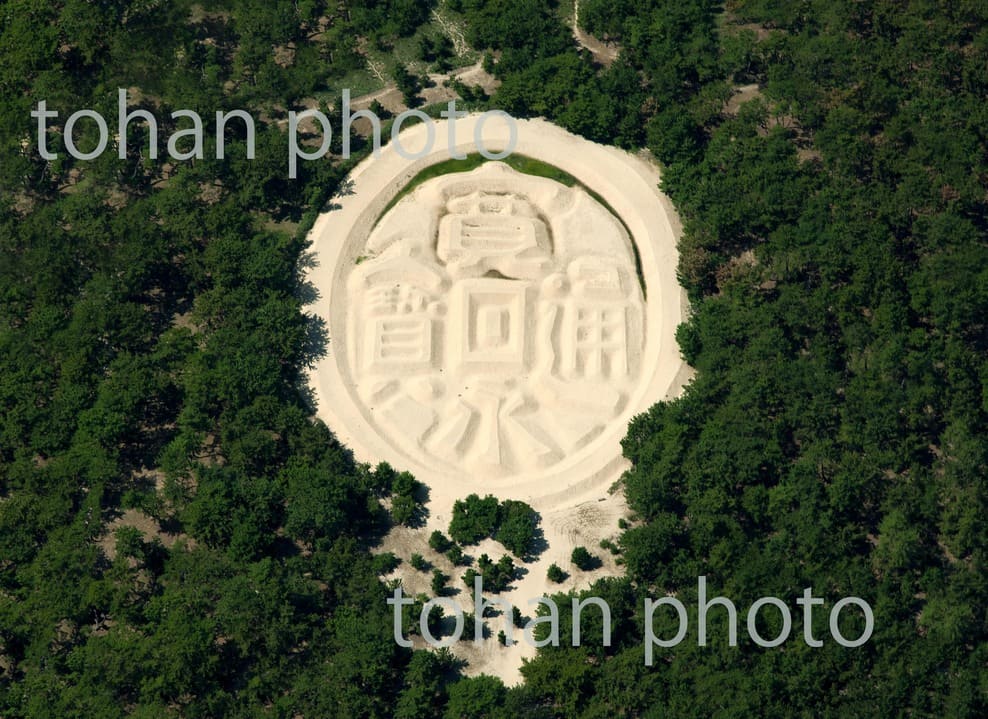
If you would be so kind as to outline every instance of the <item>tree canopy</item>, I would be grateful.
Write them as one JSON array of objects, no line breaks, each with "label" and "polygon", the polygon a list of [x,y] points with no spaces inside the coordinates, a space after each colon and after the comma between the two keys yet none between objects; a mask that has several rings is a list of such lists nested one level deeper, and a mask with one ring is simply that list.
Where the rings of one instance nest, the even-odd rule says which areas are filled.
[{"label": "tree canopy", "polygon": [[[0,23],[0,641],[0,714],[4,717],[493,717],[986,716],[988,507],[988,150],[988,15],[980,3],[739,0],[581,1],[581,29],[621,48],[606,68],[572,38],[568,4],[535,0],[362,1],[10,0]],[[696,376],[679,399],[658,404],[632,421],[622,446],[631,467],[621,482],[633,514],[617,543],[624,576],[600,581],[581,595],[605,598],[615,621],[613,645],[546,646],[523,667],[524,685],[507,689],[491,676],[467,678],[449,652],[412,651],[396,645],[382,572],[394,562],[369,551],[393,522],[421,522],[421,486],[400,467],[362,467],[314,415],[303,372],[326,348],[325,329],[305,314],[306,233],[350,169],[338,156],[303,164],[289,181],[283,116],[391,64],[406,69],[417,48],[458,54],[461,40],[494,72],[500,87],[474,104],[552,120],[595,141],[652,151],[683,224],[678,272],[693,309],[676,336]],[[670,594],[695,605],[698,575],[743,607],[762,596],[861,596],[875,609],[875,635],[860,649],[790,642],[783,650],[685,640],[647,668],[643,660],[643,599]],[[112,151],[86,162],[66,154],[62,122],[83,107],[114,118],[117,87],[159,119],[158,161],[150,159],[147,128],[133,123],[122,160]],[[459,543],[493,536],[520,559],[538,548],[538,517],[526,504],[472,495],[455,511],[449,534]],[[204,159],[162,163],[179,107],[199,112],[206,124]],[[249,159],[243,123],[225,126],[225,158],[216,160],[215,112],[248,109],[257,122],[256,157]],[[42,98],[61,115],[47,139],[57,161],[40,156],[31,111]],[[516,573],[507,555],[480,568],[506,584]],[[95,145],[95,124],[78,123],[77,146]],[[828,615],[819,612],[810,630],[825,635]],[[564,636],[570,625],[569,602],[559,601]],[[656,631],[676,631],[657,616]]]}]

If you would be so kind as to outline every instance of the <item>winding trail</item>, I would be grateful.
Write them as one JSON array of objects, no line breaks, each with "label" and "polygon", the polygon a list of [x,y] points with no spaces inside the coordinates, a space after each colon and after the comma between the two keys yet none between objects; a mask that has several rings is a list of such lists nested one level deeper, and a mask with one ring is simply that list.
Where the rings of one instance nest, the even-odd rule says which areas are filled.
[{"label": "winding trail", "polygon": [[367,62],[368,70],[380,81],[384,83],[389,82],[383,73],[383,68],[381,64],[376,62],[369,57],[367,57]]},{"label": "winding trail", "polygon": [[470,49],[461,28],[451,21],[446,19],[439,10],[444,9],[445,3],[442,3],[442,7],[432,10],[431,14],[433,18],[452,42],[456,55],[461,57]]},{"label": "winding trail", "polygon": [[573,35],[579,45],[589,51],[593,56],[596,61],[605,67],[609,67],[617,58],[620,53],[620,47],[615,46],[604,43],[581,30],[579,26],[579,0],[574,0],[573,24],[572,25]]}]

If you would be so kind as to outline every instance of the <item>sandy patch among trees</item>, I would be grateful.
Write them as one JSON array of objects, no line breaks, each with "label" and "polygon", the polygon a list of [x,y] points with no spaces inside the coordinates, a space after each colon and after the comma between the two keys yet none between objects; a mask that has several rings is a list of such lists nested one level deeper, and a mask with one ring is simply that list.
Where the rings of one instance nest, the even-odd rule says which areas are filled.
[{"label": "sandy patch among trees", "polygon": [[[322,295],[309,310],[326,322],[330,339],[327,354],[310,373],[319,414],[361,462],[386,462],[409,471],[430,489],[425,528],[394,533],[383,546],[406,561],[397,571],[419,592],[426,581],[407,565],[412,553],[422,554],[449,575],[464,608],[472,608],[472,597],[459,577],[465,568],[448,566],[426,544],[432,530],[447,531],[454,502],[473,492],[526,501],[540,513],[544,547],[502,596],[530,616],[529,598],[586,586],[597,577],[617,572],[612,555],[598,544],[615,536],[626,509],[621,494],[608,492],[627,466],[619,447],[630,419],[660,400],[676,395],[690,375],[674,339],[675,328],[685,318],[686,300],[676,279],[678,223],[668,201],[658,190],[658,169],[639,157],[585,140],[542,120],[515,121],[518,142],[513,152],[553,165],[576,179],[576,186],[516,172],[502,163],[487,163],[469,173],[446,174],[428,181],[390,208],[393,199],[420,170],[450,158],[446,140],[454,132],[459,153],[476,152],[475,132],[481,132],[488,152],[503,150],[510,140],[506,122],[494,119],[482,124],[477,115],[433,126],[435,147],[418,160],[405,159],[390,145],[355,169],[350,194],[334,199],[335,209],[320,216],[310,235],[316,264],[307,278]],[[453,651],[469,661],[468,673],[490,672],[509,682],[518,681],[521,658],[535,653],[526,643],[505,647],[492,640],[479,649],[463,641]],[[427,146],[429,127],[417,124],[399,136],[407,155]],[[580,571],[569,562],[574,546],[586,546],[602,563],[593,571]],[[489,539],[469,554],[487,553],[495,560],[507,551]],[[545,574],[553,562],[570,574],[562,584],[550,583]]]}]

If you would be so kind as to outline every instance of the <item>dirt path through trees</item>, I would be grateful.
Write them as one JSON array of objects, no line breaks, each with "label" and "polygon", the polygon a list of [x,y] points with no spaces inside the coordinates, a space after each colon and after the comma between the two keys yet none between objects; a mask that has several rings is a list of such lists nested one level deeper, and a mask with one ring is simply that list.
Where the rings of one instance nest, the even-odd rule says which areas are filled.
[{"label": "dirt path through trees", "polygon": [[579,0],[575,0],[573,18],[573,33],[574,37],[580,46],[590,51],[596,61],[605,67],[609,67],[617,58],[620,52],[620,48],[615,46],[604,43],[581,30],[579,26]]}]

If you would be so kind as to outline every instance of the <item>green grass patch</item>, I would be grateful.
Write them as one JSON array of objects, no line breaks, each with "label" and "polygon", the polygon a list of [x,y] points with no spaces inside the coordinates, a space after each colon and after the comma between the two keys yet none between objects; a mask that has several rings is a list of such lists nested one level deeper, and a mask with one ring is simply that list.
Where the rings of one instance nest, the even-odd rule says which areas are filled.
[{"label": "green grass patch", "polygon": [[[478,153],[473,153],[462,159],[450,159],[427,167],[414,176],[385,207],[378,220],[404,198],[425,182],[443,175],[471,171],[490,161]],[[583,187],[599,201],[599,197],[581,184],[575,177],[552,165],[524,155],[513,154],[501,161],[514,169],[525,174],[549,178],[570,187],[575,186]]]},{"label": "green grass patch", "polygon": [[327,92],[316,94],[317,99],[328,101],[332,106],[340,102],[343,88],[350,89],[350,94],[352,99],[380,90],[386,85],[365,68],[359,68],[349,72],[340,79],[331,83],[331,89]]}]

